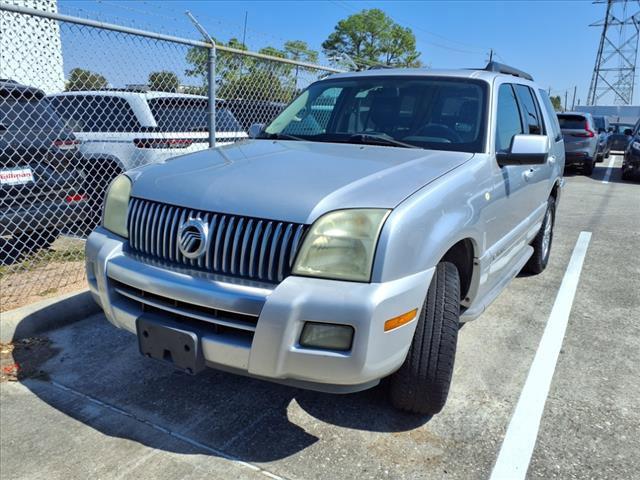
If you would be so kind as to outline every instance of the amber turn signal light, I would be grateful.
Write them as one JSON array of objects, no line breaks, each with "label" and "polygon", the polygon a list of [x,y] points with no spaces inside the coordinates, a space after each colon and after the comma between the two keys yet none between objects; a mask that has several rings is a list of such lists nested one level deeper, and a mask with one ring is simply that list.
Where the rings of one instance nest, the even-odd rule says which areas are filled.
[{"label": "amber turn signal light", "polygon": [[418,309],[414,309],[401,315],[390,319],[385,322],[384,327],[384,332],[389,331],[411,322],[417,315]]}]

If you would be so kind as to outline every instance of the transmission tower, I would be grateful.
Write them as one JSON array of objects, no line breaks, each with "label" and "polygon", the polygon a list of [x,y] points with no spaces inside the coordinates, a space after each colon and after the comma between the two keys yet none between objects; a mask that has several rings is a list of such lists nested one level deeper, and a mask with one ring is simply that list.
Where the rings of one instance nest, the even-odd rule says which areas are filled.
[{"label": "transmission tower", "polygon": [[594,23],[589,26],[603,27],[587,100],[588,105],[597,105],[600,99],[606,96],[613,95],[613,104],[622,105],[628,105],[632,104],[636,71],[636,65],[640,27],[640,0],[595,0],[594,4],[606,4],[606,14],[604,19]]}]

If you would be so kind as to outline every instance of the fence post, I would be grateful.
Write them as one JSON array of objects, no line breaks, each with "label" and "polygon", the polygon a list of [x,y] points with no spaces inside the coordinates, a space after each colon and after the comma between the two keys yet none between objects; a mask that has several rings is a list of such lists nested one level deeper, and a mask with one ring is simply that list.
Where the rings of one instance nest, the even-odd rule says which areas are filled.
[{"label": "fence post", "polygon": [[216,51],[215,44],[212,44],[208,51],[208,117],[209,139],[209,147],[214,149],[216,138],[216,84],[215,80],[216,60]]}]

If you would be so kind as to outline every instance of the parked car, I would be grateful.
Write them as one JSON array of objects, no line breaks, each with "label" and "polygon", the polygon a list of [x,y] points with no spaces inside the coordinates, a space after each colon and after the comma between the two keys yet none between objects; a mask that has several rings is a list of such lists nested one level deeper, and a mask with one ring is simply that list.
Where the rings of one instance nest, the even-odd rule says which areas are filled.
[{"label": "parked car", "polygon": [[594,123],[598,137],[598,145],[596,157],[596,162],[601,163],[604,159],[610,156],[609,136],[610,122],[608,117],[604,116],[593,116]]},{"label": "parked car", "polygon": [[639,119],[633,130],[633,133],[625,151],[622,166],[622,178],[625,180],[630,180],[634,178],[640,178],[640,121]]},{"label": "parked car", "polygon": [[548,264],[564,163],[564,146],[561,130],[546,92],[528,74],[493,62],[484,70],[383,69],[335,75],[315,82],[295,99],[255,140],[183,156],[181,161],[143,167],[117,177],[107,195],[103,224],[90,235],[86,245],[87,276],[91,292],[111,323],[137,335],[141,352],[192,373],[212,367],[315,390],[344,393],[366,389],[388,376],[393,405],[409,412],[436,414],[445,404],[453,371],[459,323],[477,318],[522,269],[539,274]]},{"label": "parked car", "polygon": [[564,139],[565,153],[565,167],[579,167],[584,175],[591,176],[595,166],[598,149],[599,139],[594,130],[594,120],[590,113],[575,112],[557,113],[557,115]]},{"label": "parked car", "polygon": [[615,122],[610,125],[612,129],[609,138],[609,145],[610,151],[614,151],[620,153],[626,151],[628,145],[632,137],[632,133],[635,125],[628,123],[621,123]]},{"label": "parked car", "polygon": [[[81,143],[79,148],[89,162],[87,170],[91,182],[91,197],[100,200],[96,208],[101,208],[105,189],[115,177],[124,171],[143,165],[162,162],[170,158],[208,148],[207,97],[177,93],[125,91],[113,91],[81,91],[56,94],[49,97],[51,104],[62,118],[69,122]],[[247,137],[234,117],[220,101],[216,113],[216,146],[222,146]]]},{"label": "parked car", "polygon": [[259,123],[268,124],[279,114],[283,111],[287,104],[283,102],[260,100],[236,99],[224,101],[225,108],[229,110],[238,121],[244,131],[248,131],[249,127],[255,123]]},{"label": "parked car", "polygon": [[45,94],[41,90],[20,84],[11,80],[0,80],[0,266],[12,263],[26,253],[32,253],[51,244],[62,230],[80,228],[86,216],[86,196],[84,190],[84,177],[81,167],[81,156],[78,151],[78,141],[52,109],[43,100]]}]

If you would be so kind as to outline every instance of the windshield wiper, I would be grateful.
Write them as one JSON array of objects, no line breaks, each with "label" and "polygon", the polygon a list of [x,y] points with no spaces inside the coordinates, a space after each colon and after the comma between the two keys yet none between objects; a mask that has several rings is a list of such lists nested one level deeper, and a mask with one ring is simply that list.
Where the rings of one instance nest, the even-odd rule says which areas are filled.
[{"label": "windshield wiper", "polygon": [[349,137],[349,143],[356,141],[359,143],[377,145],[385,145],[401,147],[406,148],[415,148],[420,149],[421,147],[411,144],[407,143],[388,137],[382,135],[362,133],[358,133],[353,135]]},{"label": "windshield wiper", "polygon": [[302,141],[306,141],[305,139],[293,135],[282,133],[266,133],[266,132],[256,138],[269,139],[289,140]]}]

